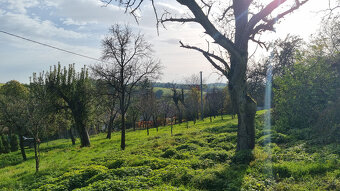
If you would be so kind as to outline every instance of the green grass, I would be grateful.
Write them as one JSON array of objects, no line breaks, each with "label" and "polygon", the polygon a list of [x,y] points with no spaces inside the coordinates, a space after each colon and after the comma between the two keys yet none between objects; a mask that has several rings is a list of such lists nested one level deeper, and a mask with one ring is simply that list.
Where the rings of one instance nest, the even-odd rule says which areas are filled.
[{"label": "green grass", "polygon": [[[91,137],[91,148],[79,148],[79,144],[73,147],[70,140],[63,139],[41,144],[41,164],[40,172],[35,175],[35,162],[33,157],[34,153],[32,149],[27,150],[28,160],[23,163],[19,152],[0,155],[0,190],[319,190],[340,190],[340,184],[340,147],[336,145],[316,146],[309,146],[302,142],[293,142],[288,138],[282,135],[279,142],[268,145],[258,144],[253,152],[254,160],[247,164],[238,163],[249,157],[247,153],[235,153],[237,120],[225,115],[223,122],[220,118],[214,119],[212,123],[207,119],[194,124],[190,121],[188,129],[185,123],[174,126],[173,136],[170,135],[170,127],[160,127],[158,133],[155,128],[150,130],[150,135],[146,136],[146,130],[130,131],[126,134],[127,145],[125,151],[120,151],[120,132],[114,133],[111,140],[105,139],[105,134],[101,134]],[[262,136],[261,125],[264,111],[260,111],[257,116],[257,143],[266,138]],[[271,149],[273,154],[270,164],[267,149]],[[273,175],[267,173],[269,168],[272,163]]]}]

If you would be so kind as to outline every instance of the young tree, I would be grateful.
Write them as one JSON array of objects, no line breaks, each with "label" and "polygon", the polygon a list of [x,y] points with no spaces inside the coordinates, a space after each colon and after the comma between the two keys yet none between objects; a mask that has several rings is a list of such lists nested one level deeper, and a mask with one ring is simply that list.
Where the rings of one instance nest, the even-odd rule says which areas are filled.
[{"label": "young tree", "polygon": [[111,27],[109,35],[102,40],[103,53],[102,57],[103,63],[93,66],[92,69],[94,76],[102,80],[116,91],[118,95],[120,112],[122,121],[121,122],[122,127],[121,130],[121,149],[125,150],[125,117],[130,104],[131,95],[137,83],[147,78],[151,79],[157,77],[160,73],[160,62],[151,58],[152,52],[151,45],[145,41],[143,35],[139,34],[133,34],[130,28],[127,26],[116,25]]},{"label": "young tree", "polygon": [[174,110],[174,106],[171,100],[171,97],[169,96],[164,96],[159,100],[158,109],[159,107],[159,112],[162,117],[161,117],[163,121],[163,126],[166,126],[167,124],[167,118],[172,114],[175,109]]},{"label": "young tree", "polygon": [[[153,88],[150,82],[146,82],[147,84],[140,93],[139,108],[139,109],[141,113],[142,119],[144,123],[150,121],[152,117],[156,116],[154,114],[156,111],[156,102],[155,93],[153,92]],[[149,135],[149,128],[150,124],[143,124],[146,126],[147,130],[147,135]],[[155,119],[153,117],[153,122]]]},{"label": "young tree", "polygon": [[40,171],[39,170],[40,164],[40,147],[41,139],[40,141],[41,136],[42,136],[48,132],[48,128],[53,126],[51,126],[54,117],[52,114],[54,113],[54,109],[48,92],[47,87],[44,81],[44,74],[40,74],[38,77],[34,72],[29,88],[29,96],[28,101],[26,106],[27,108],[27,114],[26,118],[27,122],[27,129],[29,133],[34,139],[34,147],[36,167],[36,172]]},{"label": "young tree", "polygon": [[[264,44],[257,39],[258,35],[266,31],[274,31],[274,25],[281,19],[307,2],[309,0],[292,0],[290,7],[285,10],[283,4],[288,0],[272,0],[267,4],[261,3],[261,1],[249,0],[234,0],[221,3],[215,1],[175,0],[190,11],[181,18],[171,16],[168,12],[162,15],[162,18],[158,18],[158,14],[153,0],[151,0],[153,6],[156,14],[157,22],[163,24],[166,22],[196,23],[202,26],[204,33],[211,37],[210,42],[218,46],[219,49],[228,53],[220,55],[213,52],[213,48],[204,49],[199,47],[188,45],[180,42],[180,47],[198,51],[220,72],[227,78],[232,102],[238,117],[238,123],[237,150],[244,150],[253,149],[255,145],[255,122],[256,104],[247,92],[246,73],[248,62],[248,49],[249,41],[253,41],[262,45]],[[144,0],[140,0],[139,2],[127,0],[120,0],[119,2],[134,15]],[[220,6],[216,9],[223,11],[218,12],[214,12],[216,6]]]}]

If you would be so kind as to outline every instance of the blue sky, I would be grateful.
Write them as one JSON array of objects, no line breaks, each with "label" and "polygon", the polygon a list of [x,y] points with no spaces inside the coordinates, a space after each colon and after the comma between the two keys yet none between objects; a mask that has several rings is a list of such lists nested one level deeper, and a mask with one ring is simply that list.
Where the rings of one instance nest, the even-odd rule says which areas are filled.
[{"label": "blue sky", "polygon": [[[202,71],[207,82],[219,81],[214,69],[210,65],[201,55],[193,51],[183,49],[179,47],[179,40],[195,45],[205,47],[206,45],[205,39],[209,39],[198,25],[192,24],[181,25],[172,23],[167,25],[167,30],[161,28],[160,35],[157,35],[152,7],[147,0],[140,13],[142,18],[138,26],[131,15],[125,14],[123,9],[115,5],[110,5],[106,7],[98,0],[0,0],[0,30],[8,32],[68,50],[99,59],[101,55],[100,41],[107,33],[110,26],[117,23],[129,23],[134,30],[143,32],[147,40],[154,45],[155,55],[161,60],[164,67],[162,81],[167,82],[183,82],[185,78],[193,74],[197,74]],[[15,79],[26,84],[33,72],[40,72],[59,62],[63,65],[75,63],[78,68],[84,65],[91,65],[97,63],[95,61],[58,51],[0,33],[0,83]],[[296,13],[290,15],[281,23],[277,27],[277,33],[267,34],[266,42],[279,37],[283,38],[288,33],[298,34],[306,39],[317,30],[320,14],[315,13],[327,7],[326,0],[312,0]],[[177,15],[183,14],[187,11],[174,1],[158,0],[156,6],[161,10],[166,9]],[[266,54],[261,49],[258,54]],[[250,49],[255,49],[252,44]]]}]

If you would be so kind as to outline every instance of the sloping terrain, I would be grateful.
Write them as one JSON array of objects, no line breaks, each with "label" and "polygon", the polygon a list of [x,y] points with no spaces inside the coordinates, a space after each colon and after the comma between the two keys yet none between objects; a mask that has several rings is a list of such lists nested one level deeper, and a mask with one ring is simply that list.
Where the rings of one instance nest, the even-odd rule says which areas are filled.
[{"label": "sloping terrain", "polygon": [[[170,126],[151,129],[149,137],[145,130],[129,131],[126,135],[127,144],[125,152],[120,150],[120,132],[114,133],[111,140],[105,139],[105,134],[101,134],[91,137],[92,146],[88,148],[79,148],[79,145],[72,146],[70,140],[63,139],[41,144],[41,171],[35,175],[35,162],[33,157],[34,153],[32,149],[27,150],[28,160],[23,162],[19,151],[13,153],[0,155],[0,190],[140,190],[319,190],[340,190],[340,145],[327,145],[319,146],[311,145],[304,141],[291,140],[289,136],[272,131],[272,143],[263,146],[266,138],[261,131],[263,110],[257,114],[257,145],[252,155],[246,152],[235,154],[237,123],[237,119],[233,119],[229,116],[224,116],[224,120],[217,116],[211,123],[208,119],[195,123],[189,121],[189,126],[185,123],[173,126],[173,137],[170,133]],[[245,162],[250,158],[254,159],[249,163]]]}]

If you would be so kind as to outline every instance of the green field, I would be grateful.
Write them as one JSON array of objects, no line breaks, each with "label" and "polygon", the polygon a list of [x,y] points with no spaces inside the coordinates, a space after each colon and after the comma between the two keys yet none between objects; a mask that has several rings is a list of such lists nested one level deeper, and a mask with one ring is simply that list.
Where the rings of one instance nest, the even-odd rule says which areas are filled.
[{"label": "green field", "polygon": [[[33,157],[34,153],[32,149],[27,150],[28,160],[23,162],[19,151],[13,153],[0,155],[0,190],[118,190],[271,190],[340,190],[340,145],[330,145],[317,146],[299,141],[291,141],[289,136],[273,132],[272,143],[266,146],[261,146],[266,138],[261,130],[263,111],[257,113],[257,146],[253,153],[253,159],[250,163],[240,164],[252,156],[247,153],[239,153],[235,155],[237,120],[225,115],[223,120],[219,117],[214,119],[212,123],[207,119],[200,121],[195,125],[190,121],[188,129],[185,123],[173,127],[173,136],[170,135],[170,127],[160,127],[158,132],[152,128],[148,137],[145,130],[129,131],[126,135],[127,144],[125,152],[120,150],[120,132],[114,133],[111,140],[105,139],[105,134],[101,134],[91,137],[91,148],[80,148],[79,145],[72,146],[70,140],[63,139],[41,144],[41,171],[35,175],[35,162]],[[273,154],[270,158],[267,152],[270,149]]]}]

